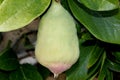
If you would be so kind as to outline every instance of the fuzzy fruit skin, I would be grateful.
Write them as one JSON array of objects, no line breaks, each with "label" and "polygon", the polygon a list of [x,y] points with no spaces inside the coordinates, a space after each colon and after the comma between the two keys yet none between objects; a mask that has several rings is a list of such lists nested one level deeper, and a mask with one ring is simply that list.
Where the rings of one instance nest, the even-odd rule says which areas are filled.
[{"label": "fuzzy fruit skin", "polygon": [[36,46],[35,53],[35,55],[39,63],[46,67],[52,72],[55,74],[59,74],[65,71],[71,67],[77,60],[79,56],[79,45],[77,35],[76,26],[75,28],[75,23],[71,15],[62,7],[60,3],[58,3],[53,0],[51,6],[47,12],[42,18],[40,22],[39,27]]}]

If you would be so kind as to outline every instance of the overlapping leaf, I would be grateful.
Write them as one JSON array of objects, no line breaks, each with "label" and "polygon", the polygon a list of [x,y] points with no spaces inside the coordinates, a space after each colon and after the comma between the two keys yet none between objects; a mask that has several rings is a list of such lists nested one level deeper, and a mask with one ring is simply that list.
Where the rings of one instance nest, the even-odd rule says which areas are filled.
[{"label": "overlapping leaf", "polygon": [[14,52],[10,47],[11,46],[7,46],[7,48],[6,48],[2,51],[0,53],[0,69],[3,70],[7,71],[14,70],[19,66],[19,62],[18,62],[16,54]]},{"label": "overlapping leaf", "polygon": [[[95,73],[96,71],[99,67],[101,63],[101,60],[98,60],[100,56],[99,53],[100,55],[102,51],[103,53],[103,49],[98,47],[97,43],[93,44],[95,43],[92,44],[92,42],[90,45],[85,42],[82,42],[85,40],[80,40],[80,57],[77,63],[74,65],[73,66],[70,70],[67,71],[67,80],[87,80],[85,79],[92,77],[90,76],[97,73]],[[91,71],[92,70],[89,74],[88,76],[88,69],[92,66],[94,67],[92,67]],[[93,55],[98,55],[98,57],[97,57]],[[94,65],[98,65],[97,66],[93,66],[94,63]],[[90,64],[91,66],[89,66]],[[92,61],[94,62],[91,62]]]},{"label": "overlapping leaf", "polygon": [[19,68],[15,71],[13,71],[10,75],[10,80],[43,80],[41,76],[38,72],[36,68],[34,66],[27,64],[23,64],[25,65],[21,65],[20,68]]},{"label": "overlapping leaf", "polygon": [[90,32],[91,33],[97,38],[103,41],[113,43],[120,44],[120,34],[119,36],[120,32],[120,12],[119,10],[115,10],[110,12],[105,12],[105,14],[102,13],[102,14],[98,12],[94,12],[83,6],[84,5],[79,4],[74,0],[68,0],[69,5],[72,12],[76,19],[82,23]]},{"label": "overlapping leaf", "polygon": [[88,65],[88,69],[89,68],[95,64],[99,59],[100,56],[101,58],[101,54],[103,54],[104,49],[100,47],[97,46],[99,45],[95,45],[91,51],[90,57]]},{"label": "overlapping leaf", "polygon": [[106,52],[104,52],[103,55],[101,66],[100,70],[99,71],[98,80],[104,80],[106,76],[106,71],[107,67],[105,62],[106,60]]},{"label": "overlapping leaf", "polygon": [[116,51],[112,52],[112,56],[114,56],[115,60],[114,58],[115,61],[120,63],[120,52]]},{"label": "overlapping leaf", "polygon": [[119,0],[78,0],[79,2],[83,4],[87,7],[93,10],[100,11],[105,11],[108,10],[106,11],[111,10],[118,8],[119,6]]},{"label": "overlapping leaf", "polygon": [[118,64],[108,59],[107,60],[107,64],[109,69],[114,70],[112,71],[120,72],[120,64]]},{"label": "overlapping leaf", "polygon": [[50,0],[4,0],[2,4],[0,6],[0,31],[3,32],[12,30],[20,28],[26,25],[32,21],[39,16],[46,10],[50,3]]}]

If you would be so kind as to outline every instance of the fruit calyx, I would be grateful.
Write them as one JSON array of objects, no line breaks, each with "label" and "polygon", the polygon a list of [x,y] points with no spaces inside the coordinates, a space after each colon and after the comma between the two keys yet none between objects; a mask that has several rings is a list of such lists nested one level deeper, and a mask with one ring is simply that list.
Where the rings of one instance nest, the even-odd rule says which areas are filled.
[{"label": "fruit calyx", "polygon": [[72,66],[69,64],[60,63],[56,63],[54,64],[48,66],[48,67],[50,71],[54,74],[54,78],[58,77],[58,75],[67,70]]}]

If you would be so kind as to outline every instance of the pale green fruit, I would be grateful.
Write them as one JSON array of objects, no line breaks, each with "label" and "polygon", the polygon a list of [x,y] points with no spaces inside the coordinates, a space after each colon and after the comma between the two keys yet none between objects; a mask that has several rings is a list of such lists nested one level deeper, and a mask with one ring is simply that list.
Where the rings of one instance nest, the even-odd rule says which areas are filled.
[{"label": "pale green fruit", "polygon": [[77,60],[79,56],[79,45],[77,35],[76,26],[75,28],[75,23],[72,17],[61,5],[61,4],[53,0],[51,6],[47,12],[42,18],[40,22],[38,33],[38,37],[36,45],[35,54],[37,59],[39,63],[46,67],[52,72],[56,75],[57,75],[65,71],[71,67]]}]

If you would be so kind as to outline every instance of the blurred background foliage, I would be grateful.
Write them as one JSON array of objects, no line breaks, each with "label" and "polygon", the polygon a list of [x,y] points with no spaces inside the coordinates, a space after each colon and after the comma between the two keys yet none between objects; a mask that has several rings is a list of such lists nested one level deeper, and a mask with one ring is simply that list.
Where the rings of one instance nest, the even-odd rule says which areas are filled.
[{"label": "blurred background foliage", "polygon": [[[64,8],[68,10],[74,18],[76,23],[77,33],[77,34],[79,38],[80,52],[80,56],[78,61],[67,71],[60,75],[57,79],[58,80],[120,80],[120,38],[119,33],[120,35],[120,17],[119,0],[65,0],[61,0],[61,4],[65,7]],[[0,10],[3,10],[0,12],[0,32],[1,30],[0,37],[0,80],[54,80],[53,75],[50,71],[41,65],[37,63],[36,58],[35,60],[34,53],[35,45],[37,38],[37,31],[41,16],[43,16],[46,10],[49,8],[50,4],[50,0],[34,0],[28,1],[30,0],[22,1],[18,2],[18,0],[0,0]],[[23,15],[29,13],[29,9],[32,13],[28,16],[26,16],[27,21],[26,22]],[[23,10],[26,4],[31,6],[28,6],[28,10]],[[1,16],[2,15],[9,12],[10,12],[10,15],[7,15]],[[18,7],[13,7],[16,3]],[[4,30],[5,28],[9,28],[5,31],[1,31]],[[16,12],[19,9],[21,13]],[[13,17],[9,19],[12,21],[8,21],[9,17]],[[9,8],[8,12],[4,11]],[[12,18],[16,17],[16,20],[12,19]],[[31,5],[32,1],[35,2]],[[21,16],[16,16],[15,14],[19,15]],[[35,7],[36,8],[31,8],[31,7]],[[14,27],[9,27],[9,26],[13,26]],[[43,3],[39,2],[43,1]],[[21,21],[19,20],[24,19]],[[14,20],[14,23],[10,23],[13,22]]]}]

